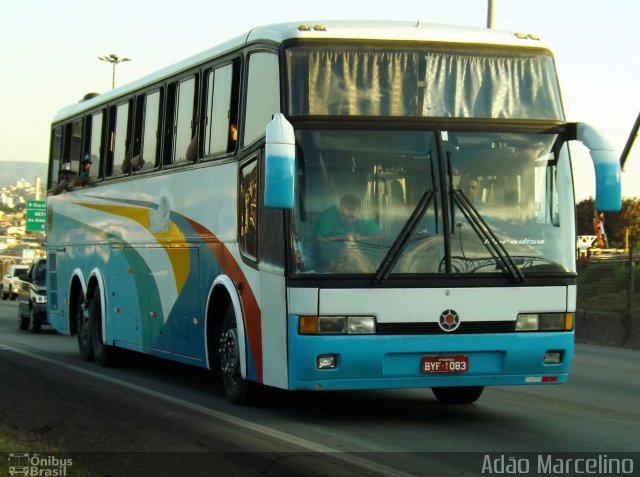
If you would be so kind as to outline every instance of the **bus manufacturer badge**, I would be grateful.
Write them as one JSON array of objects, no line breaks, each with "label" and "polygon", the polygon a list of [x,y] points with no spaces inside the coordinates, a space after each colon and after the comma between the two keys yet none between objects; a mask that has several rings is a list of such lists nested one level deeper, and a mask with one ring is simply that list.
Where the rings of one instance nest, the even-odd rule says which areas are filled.
[{"label": "bus manufacturer badge", "polygon": [[459,327],[460,323],[459,316],[456,311],[452,309],[448,309],[441,313],[439,320],[439,325],[442,330],[446,332],[450,332],[454,331]]}]

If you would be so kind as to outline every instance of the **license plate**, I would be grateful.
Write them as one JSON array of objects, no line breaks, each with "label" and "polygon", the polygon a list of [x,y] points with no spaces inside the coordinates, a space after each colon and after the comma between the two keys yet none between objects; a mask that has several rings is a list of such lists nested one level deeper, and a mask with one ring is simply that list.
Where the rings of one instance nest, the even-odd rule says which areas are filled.
[{"label": "license plate", "polygon": [[422,357],[421,366],[422,373],[463,373],[467,371],[469,366],[468,363],[468,356],[464,355],[454,355],[452,356],[426,356]]}]

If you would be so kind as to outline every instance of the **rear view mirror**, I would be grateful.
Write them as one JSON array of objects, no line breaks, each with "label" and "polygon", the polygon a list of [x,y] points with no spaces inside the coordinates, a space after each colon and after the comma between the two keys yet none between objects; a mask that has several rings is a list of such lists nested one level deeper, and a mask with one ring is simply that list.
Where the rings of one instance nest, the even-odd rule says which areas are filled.
[{"label": "rear view mirror", "polygon": [[576,134],[576,139],[583,143],[589,150],[594,165],[596,184],[596,210],[602,212],[619,212],[622,206],[621,197],[621,169],[619,159],[612,147],[604,137],[593,127],[585,123],[577,123]]},{"label": "rear view mirror", "polygon": [[294,202],[295,172],[295,136],[293,127],[281,113],[277,113],[266,127],[265,178],[264,205],[267,208],[274,208],[289,209],[293,208]]}]

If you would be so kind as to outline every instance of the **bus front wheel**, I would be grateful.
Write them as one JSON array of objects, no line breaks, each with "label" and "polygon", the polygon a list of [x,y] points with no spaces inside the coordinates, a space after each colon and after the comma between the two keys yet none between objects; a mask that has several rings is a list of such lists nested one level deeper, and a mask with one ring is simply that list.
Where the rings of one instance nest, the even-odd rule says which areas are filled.
[{"label": "bus front wheel", "polygon": [[484,387],[482,386],[474,386],[472,387],[435,387],[431,390],[440,403],[447,404],[470,404],[476,401],[482,394]]},{"label": "bus front wheel", "polygon": [[236,319],[233,308],[229,307],[226,312],[223,321],[219,342],[219,360],[223,386],[225,393],[229,400],[236,404],[243,405],[256,405],[262,403],[266,396],[266,388],[262,384],[244,379],[241,374],[241,370],[239,338]]}]

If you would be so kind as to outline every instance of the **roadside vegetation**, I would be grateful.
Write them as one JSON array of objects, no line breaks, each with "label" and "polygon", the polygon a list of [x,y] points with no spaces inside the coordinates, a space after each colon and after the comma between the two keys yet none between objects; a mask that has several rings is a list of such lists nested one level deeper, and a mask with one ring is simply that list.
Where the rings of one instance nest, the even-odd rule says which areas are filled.
[{"label": "roadside vegetation", "polygon": [[[60,458],[65,456],[58,450],[48,445],[35,435],[8,427],[4,423],[0,422],[0,477],[9,476],[10,454],[21,454],[26,453],[32,455],[37,454],[43,457],[54,455]],[[93,477],[95,474],[82,465],[75,463],[67,467],[64,475],[70,477]]]}]

